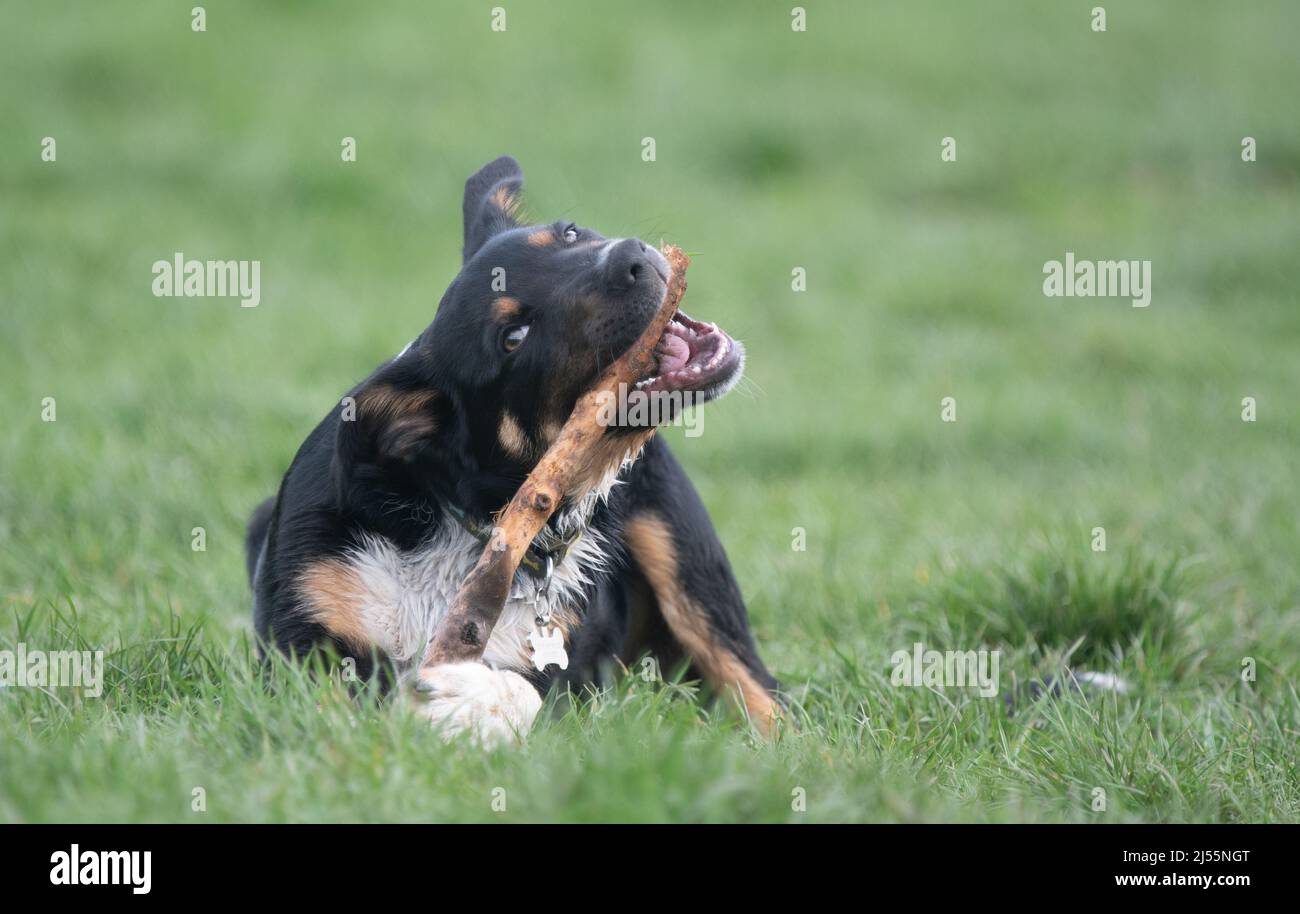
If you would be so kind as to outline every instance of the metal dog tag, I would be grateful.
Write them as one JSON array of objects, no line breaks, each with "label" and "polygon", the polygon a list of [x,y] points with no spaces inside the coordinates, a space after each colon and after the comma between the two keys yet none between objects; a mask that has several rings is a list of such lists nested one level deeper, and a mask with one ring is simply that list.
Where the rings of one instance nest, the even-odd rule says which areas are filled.
[{"label": "metal dog tag", "polygon": [[562,671],[568,668],[568,658],[564,644],[563,633],[557,626],[544,630],[533,624],[528,639],[533,648],[532,661],[537,671],[543,671],[548,664],[557,664]]},{"label": "metal dog tag", "polygon": [[538,671],[543,671],[548,664],[557,664],[561,670],[567,669],[568,659],[564,643],[563,632],[556,626],[551,626],[551,612],[548,592],[554,568],[553,563],[548,557],[545,576],[535,591],[531,603],[535,608],[534,619],[527,639],[532,647],[532,663]]}]

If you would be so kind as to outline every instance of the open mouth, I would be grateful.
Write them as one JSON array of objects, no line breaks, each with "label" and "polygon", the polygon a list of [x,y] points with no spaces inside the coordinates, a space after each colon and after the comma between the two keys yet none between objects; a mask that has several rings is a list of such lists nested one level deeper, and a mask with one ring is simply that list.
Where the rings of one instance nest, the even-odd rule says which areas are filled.
[{"label": "open mouth", "polygon": [[743,363],[743,347],[714,324],[694,320],[679,310],[669,322],[655,350],[658,362],[655,374],[637,383],[637,389],[649,392],[699,392],[711,398],[725,392],[736,378]]}]

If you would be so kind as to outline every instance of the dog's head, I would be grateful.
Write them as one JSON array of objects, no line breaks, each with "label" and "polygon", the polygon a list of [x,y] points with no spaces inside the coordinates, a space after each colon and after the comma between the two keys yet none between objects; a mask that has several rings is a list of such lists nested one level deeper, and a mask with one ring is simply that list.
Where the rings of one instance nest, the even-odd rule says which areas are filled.
[{"label": "dog's head", "polygon": [[[607,238],[595,230],[563,220],[547,224],[521,225],[518,214],[523,175],[514,159],[505,156],[489,164],[467,181],[464,202],[464,265],[442,301],[433,328],[433,348],[448,357],[465,388],[480,393],[536,444],[546,444],[551,429],[565,422],[577,398],[592,385],[598,374],[637,339],[664,301],[669,268],[661,252],[638,238]],[[691,320],[678,312],[659,346],[659,368],[643,389],[689,393],[700,403],[724,394],[738,380],[743,362],[743,348],[715,326]]]},{"label": "dog's head", "polygon": [[[519,483],[553,441],[578,400],[604,369],[636,340],[659,309],[666,293],[669,267],[659,250],[637,238],[607,238],[593,230],[564,220],[543,224],[524,224],[519,211],[523,176],[515,159],[502,156],[467,180],[463,205],[464,240],[462,269],[444,294],[433,323],[402,358],[434,395],[415,412],[428,412],[444,440],[438,448],[460,448],[479,471],[502,482],[501,491]],[[681,395],[660,400],[670,409],[659,413],[660,420],[671,417],[672,406],[704,403],[725,393],[740,379],[744,356],[742,346],[715,326],[677,313],[657,348],[657,368],[638,386],[647,393]],[[644,422],[616,427],[609,435],[612,465],[649,435]],[[419,451],[403,432],[399,458],[410,463]]]}]

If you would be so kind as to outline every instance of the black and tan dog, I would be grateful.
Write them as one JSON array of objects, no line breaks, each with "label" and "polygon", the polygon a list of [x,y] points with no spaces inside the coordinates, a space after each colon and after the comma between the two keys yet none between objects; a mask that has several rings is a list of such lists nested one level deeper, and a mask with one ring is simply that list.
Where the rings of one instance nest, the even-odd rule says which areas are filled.
[{"label": "black and tan dog", "polygon": [[[480,552],[493,515],[505,505],[603,367],[635,341],[664,299],[667,267],[661,253],[637,239],[610,239],[571,223],[519,226],[517,210],[523,175],[514,159],[502,156],[471,177],[465,187],[463,268],[444,294],[432,324],[399,354],[355,387],[307,437],[284,477],[277,497],[262,504],[252,516],[247,543],[257,631],[265,642],[299,655],[325,644],[354,659],[363,677],[382,669],[414,670],[437,622]],[[606,433],[604,455],[534,543],[484,655],[484,663],[455,664],[422,671],[417,689],[425,713],[448,734],[469,730],[487,743],[514,737],[528,729],[548,688],[603,680],[618,661],[629,666],[649,651],[667,671],[683,663],[718,690],[737,697],[758,727],[768,729],[779,713],[771,694],[775,684],[756,652],[740,590],[702,501],[654,427],[620,427]],[[645,391],[691,394],[698,403],[721,396],[739,380],[744,349],[723,331],[678,313],[659,345],[657,374],[638,385]],[[568,666],[539,668],[529,646],[543,582],[552,625],[562,631]]]}]

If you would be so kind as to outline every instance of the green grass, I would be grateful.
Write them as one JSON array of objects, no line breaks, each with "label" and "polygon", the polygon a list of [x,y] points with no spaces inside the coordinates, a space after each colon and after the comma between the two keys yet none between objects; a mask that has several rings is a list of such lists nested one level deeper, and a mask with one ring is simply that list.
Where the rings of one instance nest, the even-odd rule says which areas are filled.
[{"label": "green grass", "polygon": [[[1108,32],[1089,31],[1088,4],[810,3],[807,34],[789,31],[789,4],[508,3],[508,32],[488,31],[490,5],[208,4],[208,33],[189,32],[189,5],[1,4],[0,70],[0,647],[106,649],[106,695],[0,689],[0,820],[1294,821],[1300,818],[1300,621],[1299,364],[1300,136],[1294,4],[1108,3]],[[255,670],[240,541],[249,509],[273,490],[301,440],[341,393],[425,326],[458,264],[460,187],[472,169],[506,151],[524,163],[530,212],[677,243],[694,253],[689,306],[747,342],[751,384],[708,411],[702,438],[666,432],[703,494],[738,572],[764,656],[797,698],[800,728],[767,745],[685,683],[655,688],[634,677],[573,709],[558,698],[523,750],[488,753],[440,742],[398,703],[345,697],[339,684],[279,666],[268,683]],[[1078,666],[1124,674],[1133,692],[1018,704],[891,685],[889,656],[919,640],[936,649],[1000,648],[1004,687]],[[190,256],[262,260],[262,304],[152,297],[150,264],[179,250]],[[1081,257],[1153,260],[1154,302],[1043,298],[1041,264],[1071,250]],[[339,162],[341,137],[357,137],[358,162]],[[938,161],[943,136],[958,138],[958,162]],[[1258,138],[1259,162],[1240,161],[1244,135]],[[56,164],[38,160],[43,136],[58,140]],[[656,137],[658,161],[640,161],[641,137]],[[1259,421],[1240,421],[1244,396],[1257,398]],[[957,398],[958,422],[939,421],[945,396]],[[807,269],[808,291],[790,291],[792,267]],[[42,398],[57,399],[57,422],[41,422]],[[1108,551],[1091,551],[1093,527],[1106,527]],[[206,528],[207,551],[191,551],[193,527]],[[193,788],[206,790],[206,812],[191,811]],[[791,549],[793,527],[806,530],[807,551]]]}]

